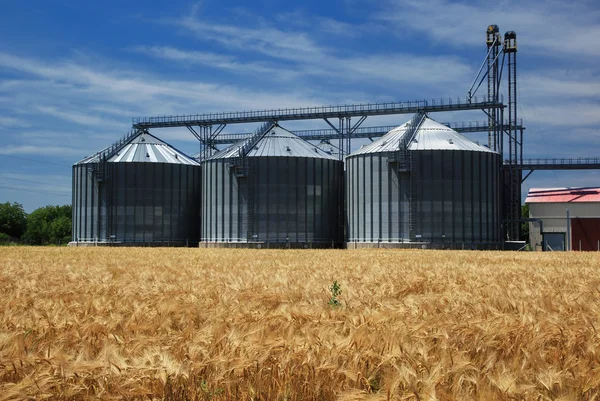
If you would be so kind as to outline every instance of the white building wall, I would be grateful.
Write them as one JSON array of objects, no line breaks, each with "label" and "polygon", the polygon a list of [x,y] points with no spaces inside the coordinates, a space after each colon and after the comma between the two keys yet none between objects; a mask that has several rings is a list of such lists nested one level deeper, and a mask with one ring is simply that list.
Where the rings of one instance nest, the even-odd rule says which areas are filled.
[{"label": "white building wall", "polygon": [[[570,218],[600,218],[600,203],[596,202],[582,202],[580,203],[529,203],[530,218],[539,218],[543,220],[543,226],[544,232],[554,232],[567,233],[567,208],[569,211]],[[537,250],[541,250],[541,243],[542,237],[540,231],[540,227],[538,223],[529,223],[530,243]]]}]

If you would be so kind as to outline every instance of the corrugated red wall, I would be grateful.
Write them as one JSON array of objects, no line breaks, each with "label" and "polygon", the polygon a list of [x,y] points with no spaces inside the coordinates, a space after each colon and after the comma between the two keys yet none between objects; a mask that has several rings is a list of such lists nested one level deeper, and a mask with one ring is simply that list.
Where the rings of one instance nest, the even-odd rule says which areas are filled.
[{"label": "corrugated red wall", "polygon": [[574,251],[598,251],[598,242],[600,239],[600,218],[571,218],[571,232],[572,238],[571,249]]}]

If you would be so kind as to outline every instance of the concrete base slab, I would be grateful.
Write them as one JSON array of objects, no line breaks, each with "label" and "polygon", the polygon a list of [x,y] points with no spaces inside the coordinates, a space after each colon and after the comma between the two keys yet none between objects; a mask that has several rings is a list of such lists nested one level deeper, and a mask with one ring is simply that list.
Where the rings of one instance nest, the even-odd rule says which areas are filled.
[{"label": "concrete base slab", "polygon": [[502,244],[498,243],[476,243],[472,244],[462,243],[439,243],[397,242],[346,242],[346,249],[371,249],[375,248],[388,249],[437,249],[442,250],[446,249],[459,250],[502,250]]},{"label": "concrete base slab", "polygon": [[312,243],[308,242],[304,243],[292,242],[199,242],[199,248],[226,248],[233,249],[237,248],[258,249],[339,249],[343,248],[343,243]]}]

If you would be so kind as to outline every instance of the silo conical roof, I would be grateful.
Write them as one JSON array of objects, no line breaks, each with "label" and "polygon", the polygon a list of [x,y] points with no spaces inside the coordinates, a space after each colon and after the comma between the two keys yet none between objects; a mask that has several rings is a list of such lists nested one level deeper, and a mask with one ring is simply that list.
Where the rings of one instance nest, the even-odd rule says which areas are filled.
[{"label": "silo conical roof", "polygon": [[[474,142],[468,138],[452,129],[428,117],[426,117],[409,146],[409,150],[415,151],[422,150],[457,150],[468,151],[489,152],[496,153],[487,147]],[[409,121],[393,129],[377,140],[353,152],[350,156],[373,153],[398,151],[403,137],[409,127]]]},{"label": "silo conical roof", "polygon": [[100,156],[105,153],[106,161],[114,163],[131,162],[158,163],[162,163],[192,165],[199,165],[199,163],[175,148],[151,134],[147,132],[140,132],[124,143],[111,149],[110,147],[104,150],[86,158],[76,164],[95,163],[100,161]]},{"label": "silo conical roof", "polygon": [[[276,124],[274,124],[256,143],[246,154],[247,157],[305,157],[338,160],[338,158],[301,138],[289,131]],[[240,157],[240,151],[252,138],[248,138],[240,141],[208,158],[209,160]]]}]

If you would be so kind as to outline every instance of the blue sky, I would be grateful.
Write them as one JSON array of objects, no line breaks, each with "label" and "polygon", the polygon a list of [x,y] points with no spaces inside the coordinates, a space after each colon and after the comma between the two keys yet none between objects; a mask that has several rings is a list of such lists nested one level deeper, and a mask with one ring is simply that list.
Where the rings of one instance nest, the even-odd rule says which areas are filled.
[{"label": "blue sky", "polygon": [[[28,212],[43,205],[71,203],[71,164],[115,141],[130,129],[132,117],[366,102],[410,100],[465,96],[485,55],[485,30],[488,24],[498,24],[502,33],[511,29],[518,33],[519,114],[525,126],[525,157],[600,157],[600,7],[596,1],[578,1],[574,6],[563,1],[473,1],[467,2],[400,0],[363,1],[359,0],[290,2],[273,0],[252,3],[233,1],[170,2],[49,0],[39,1],[3,0],[0,24],[0,201],[20,202]],[[531,187],[576,186],[600,186],[600,171],[536,172],[525,182],[524,191]],[[190,155],[198,150],[199,144],[186,129],[154,130],[155,134]],[[430,115],[439,122],[485,120],[483,112],[462,112]],[[402,124],[410,115],[368,118],[363,126]],[[319,120],[281,124],[290,129],[328,128]],[[253,126],[231,125],[224,132],[252,131]],[[486,133],[471,137],[486,142]]]}]

